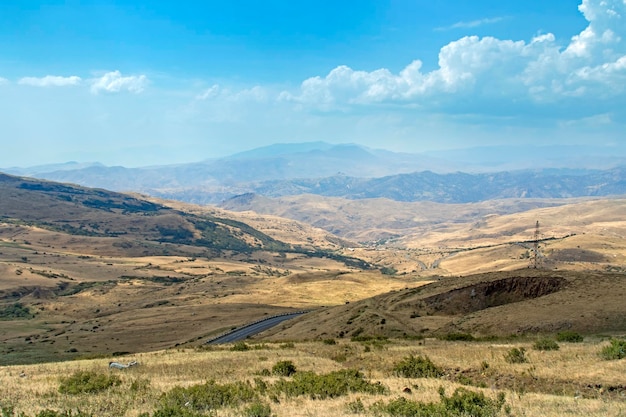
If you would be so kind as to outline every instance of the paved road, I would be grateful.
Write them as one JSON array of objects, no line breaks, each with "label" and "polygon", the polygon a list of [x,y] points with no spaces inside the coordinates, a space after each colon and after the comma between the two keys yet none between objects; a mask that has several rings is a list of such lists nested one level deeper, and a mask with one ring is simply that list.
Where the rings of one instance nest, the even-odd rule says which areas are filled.
[{"label": "paved road", "polygon": [[230,343],[242,340],[275,326],[287,320],[292,319],[306,313],[307,312],[298,312],[294,313],[272,317],[256,322],[234,330],[217,338],[208,340],[206,344],[217,344]]}]

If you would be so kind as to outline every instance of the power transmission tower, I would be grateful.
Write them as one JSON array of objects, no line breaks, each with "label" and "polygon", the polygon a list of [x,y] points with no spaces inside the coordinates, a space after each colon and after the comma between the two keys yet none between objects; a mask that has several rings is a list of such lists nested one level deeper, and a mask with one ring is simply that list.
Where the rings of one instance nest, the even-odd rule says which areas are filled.
[{"label": "power transmission tower", "polygon": [[539,252],[539,244],[540,236],[539,221],[536,221],[535,230],[533,240],[533,244],[532,255],[530,258],[530,267],[536,269],[540,267],[540,258],[541,256]]}]

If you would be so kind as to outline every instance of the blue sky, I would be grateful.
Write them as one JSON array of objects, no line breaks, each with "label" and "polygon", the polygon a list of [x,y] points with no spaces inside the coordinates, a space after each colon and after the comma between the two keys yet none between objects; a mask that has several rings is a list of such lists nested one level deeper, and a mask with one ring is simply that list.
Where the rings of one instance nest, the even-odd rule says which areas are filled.
[{"label": "blue sky", "polygon": [[69,161],[99,161],[109,165],[137,166],[198,161],[273,143],[316,141],[363,144],[370,147],[409,152],[501,144],[595,144],[608,147],[626,141],[626,0],[484,1],[469,2],[464,0],[296,1],[44,1],[20,0],[0,3],[0,167],[21,166]]}]

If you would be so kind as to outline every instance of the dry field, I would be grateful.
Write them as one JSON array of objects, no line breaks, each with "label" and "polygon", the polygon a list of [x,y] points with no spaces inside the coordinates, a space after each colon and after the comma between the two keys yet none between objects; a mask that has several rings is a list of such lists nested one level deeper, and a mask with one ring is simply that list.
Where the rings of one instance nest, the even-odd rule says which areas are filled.
[{"label": "dry field", "polygon": [[[622,336],[626,330],[626,201],[615,199],[592,201],[508,201],[449,206],[428,203],[352,202],[329,199],[305,204],[303,223],[250,212],[237,213],[170,202],[151,203],[118,194],[32,182],[4,192],[0,232],[0,405],[31,415],[43,409],[80,409],[96,416],[138,416],[156,409],[162,395],[174,388],[214,380],[221,384],[261,379],[251,384],[273,386],[280,378],[264,373],[280,360],[292,360],[300,371],[328,372],[354,368],[388,388],[384,395],[352,394],[322,401],[305,396],[287,397],[265,392],[258,397],[278,416],[350,415],[399,396],[421,401],[439,401],[438,387],[450,394],[463,383],[493,398],[504,391],[507,411],[516,416],[623,415],[625,411],[624,360],[604,361],[597,355],[609,336]],[[313,311],[256,337],[266,342],[242,353],[225,348],[199,349],[209,337],[263,317],[298,310]],[[101,393],[72,395],[59,393],[60,378],[84,369],[121,377],[121,385]],[[410,354],[427,355],[445,371],[440,378],[410,379],[393,375],[394,364]],[[584,344],[564,344],[555,353],[531,350],[536,334],[551,335],[563,330],[574,330],[588,336]],[[541,221],[540,270],[528,269],[535,221]],[[499,337],[488,342],[446,342],[431,338],[457,333]],[[526,347],[530,363],[509,365],[503,357],[513,347]],[[110,360],[139,360],[139,366],[122,371],[107,369]],[[244,416],[245,404],[218,409],[217,416]],[[345,256],[368,261],[375,268],[362,271]],[[245,250],[212,248],[208,237]],[[343,239],[380,240],[375,244],[359,246]],[[272,238],[302,247],[301,251],[278,251],[286,246]],[[299,202],[294,200],[284,210],[296,210]],[[180,229],[187,238],[176,244]],[[248,223],[269,236],[236,222]]]},{"label": "dry field", "polygon": [[441,278],[429,285],[419,286],[417,280],[412,287],[392,291],[359,301],[315,311],[269,330],[258,337],[271,340],[296,340],[332,337],[352,337],[362,334],[373,336],[399,337],[455,333],[464,333],[476,336],[517,336],[529,334],[550,334],[566,330],[572,330],[585,334],[622,334],[626,328],[626,275],[622,273],[600,273],[569,271],[548,271],[525,269],[515,271],[490,273],[460,277]]},{"label": "dry field", "polygon": [[[532,348],[533,340],[481,342],[449,342],[431,339],[417,341],[397,340],[378,340],[359,342],[340,339],[314,342],[248,344],[248,351],[232,351],[229,345],[208,350],[178,349],[136,354],[115,359],[122,362],[137,360],[139,365],[125,370],[108,369],[109,358],[0,367],[0,404],[31,416],[44,409],[59,410],[79,409],[83,412],[100,417],[135,417],[143,413],[151,413],[158,408],[161,396],[178,386],[189,387],[211,381],[221,384],[250,381],[252,387],[259,387],[260,381],[270,388],[258,395],[257,401],[269,406],[274,416],[328,416],[373,415],[369,408],[378,401],[386,403],[399,397],[418,402],[439,402],[438,390],[443,386],[448,396],[459,386],[483,394],[494,400],[500,392],[505,394],[505,405],[497,415],[532,416],[622,416],[626,411],[626,387],[623,376],[626,371],[626,361],[603,360],[598,353],[607,342],[596,338],[579,343],[561,343],[558,351],[537,351]],[[307,371],[323,374],[344,369],[358,369],[368,381],[381,383],[388,390],[383,394],[350,393],[329,399],[313,399],[308,395],[288,397],[284,394],[272,394],[271,387],[280,379],[290,379],[266,374],[278,361],[292,361],[298,372]],[[122,384],[101,392],[76,394],[59,393],[61,378],[73,376],[77,371],[92,371],[99,374],[119,376]],[[394,366],[410,355],[428,357],[444,372],[438,378],[411,378],[396,376]],[[215,416],[235,416],[258,415],[244,412],[248,403],[216,409]],[[526,349],[527,363],[511,364],[504,357],[513,347]],[[355,414],[355,407],[360,402],[364,407]]]},{"label": "dry field", "polygon": [[31,227],[0,224],[0,308],[18,302],[27,306],[36,314],[34,318],[1,322],[0,346],[1,364],[72,358],[104,353],[150,351],[198,341],[265,316],[306,309],[342,304],[411,285],[406,278],[383,275],[377,271],[362,272],[330,259],[307,257],[303,255],[260,252],[217,258],[186,256],[115,256],[108,251],[121,250],[105,238],[72,236]]}]

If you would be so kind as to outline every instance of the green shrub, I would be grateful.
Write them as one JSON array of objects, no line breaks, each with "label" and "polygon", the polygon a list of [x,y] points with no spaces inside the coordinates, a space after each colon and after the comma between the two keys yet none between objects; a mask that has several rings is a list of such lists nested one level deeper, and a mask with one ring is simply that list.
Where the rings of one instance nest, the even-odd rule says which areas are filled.
[{"label": "green shrub", "polygon": [[[92,417],[92,415],[84,413],[79,410],[74,413],[71,410],[67,411],[55,411],[46,409],[39,412],[35,417]],[[25,417],[24,415],[19,417]]]},{"label": "green shrub", "polygon": [[[160,413],[157,417],[163,417],[167,416],[166,412],[186,409],[193,412],[204,413],[224,407],[233,407],[254,401],[258,399],[255,390],[249,382],[239,382],[227,384],[217,384],[213,380],[205,383],[184,388],[182,387],[176,387],[163,395],[160,400]],[[179,414],[172,414],[173,417]]]},{"label": "green shrub", "polygon": [[274,375],[288,377],[296,373],[296,368],[292,361],[287,360],[285,361],[280,361],[275,364],[272,368],[272,374]]},{"label": "green shrub", "polygon": [[439,337],[440,340],[451,341],[475,341],[476,339],[471,334],[465,333],[449,333]]},{"label": "green shrub", "polygon": [[611,339],[609,346],[605,346],[600,352],[601,357],[606,360],[617,360],[622,359],[626,357],[626,340],[615,339]]},{"label": "green shrub", "polygon": [[457,388],[450,397],[446,397],[444,391],[440,389],[441,403],[445,410],[450,411],[456,415],[477,417],[486,416],[496,416],[504,404],[505,400],[504,394],[500,393],[497,400],[493,400],[488,398],[482,393],[471,391],[464,388]]},{"label": "green shrub", "polygon": [[34,314],[33,315],[28,307],[20,303],[15,303],[4,307],[0,307],[0,320],[28,319],[33,318]]},{"label": "green shrub", "polygon": [[443,370],[435,365],[427,356],[422,357],[410,355],[394,365],[393,371],[396,376],[408,378],[435,378],[443,375]]},{"label": "green shrub", "polygon": [[267,404],[260,402],[254,402],[244,409],[241,415],[243,417],[272,417],[271,411],[271,407]]},{"label": "green shrub", "polygon": [[[80,410],[74,411],[70,410],[58,411],[48,409],[44,409],[39,411],[34,417],[93,417],[93,415],[85,413]],[[0,417],[28,417],[28,415],[22,412],[16,415],[13,406],[4,406],[0,403]]]},{"label": "green shrub", "polygon": [[319,375],[312,372],[299,372],[294,375],[292,380],[279,380],[271,387],[276,395],[283,394],[288,397],[294,397],[307,395],[314,399],[321,399],[334,398],[351,393],[361,392],[371,394],[381,394],[387,391],[386,387],[379,383],[371,383],[367,381],[362,373],[356,370],[346,369],[325,374]]},{"label": "green shrub", "polygon": [[357,398],[356,400],[352,402],[348,402],[346,405],[346,409],[349,413],[356,414],[364,414],[366,410],[364,405],[360,398]]},{"label": "green shrub", "polygon": [[[207,414],[194,411],[189,409],[185,407],[175,406],[177,407],[167,407],[161,408],[155,411],[152,415],[152,417],[206,417]],[[144,413],[138,417],[150,417],[149,413]]]},{"label": "green shrub", "polygon": [[441,399],[440,403],[423,403],[409,400],[403,397],[397,398],[386,403],[380,402],[375,403],[370,409],[376,414],[384,413],[394,417],[412,417],[416,416],[431,417],[494,417],[498,415],[500,410],[504,404],[504,395],[500,394],[497,400],[493,400],[486,397],[483,393],[479,393],[462,388],[458,388],[450,397],[446,397],[443,389],[440,389],[440,395]]},{"label": "green shrub", "polygon": [[116,375],[104,374],[91,371],[78,371],[66,378],[62,378],[59,388],[59,392],[65,394],[95,393],[106,390],[110,387],[120,385],[122,380]]},{"label": "green shrub", "polygon": [[246,343],[242,341],[238,341],[232,346],[230,350],[233,351],[246,351],[250,350],[250,348]]},{"label": "green shrub", "polygon": [[533,350],[546,351],[559,350],[559,346],[557,342],[551,339],[545,338],[544,338],[537,340],[533,345]]},{"label": "green shrub", "polygon": [[330,338],[328,339],[324,339],[323,342],[324,344],[329,345],[336,345],[336,343],[335,339]]},{"label": "green shrub", "polygon": [[522,347],[523,348],[513,348],[507,352],[504,356],[506,362],[513,364],[525,363],[529,361],[528,360],[525,354],[526,350]]},{"label": "green shrub", "polygon": [[584,338],[583,336],[576,332],[568,330],[557,333],[556,338],[557,342],[579,343],[583,342]]}]

